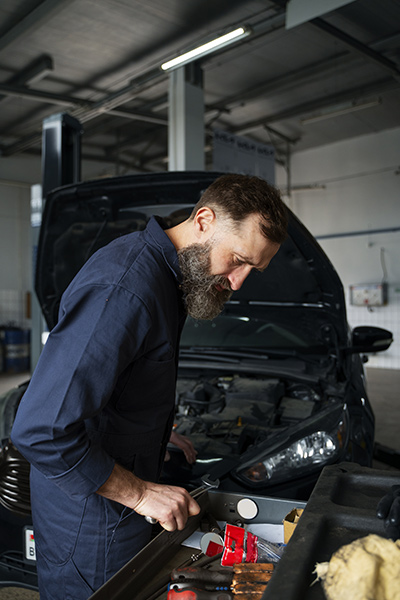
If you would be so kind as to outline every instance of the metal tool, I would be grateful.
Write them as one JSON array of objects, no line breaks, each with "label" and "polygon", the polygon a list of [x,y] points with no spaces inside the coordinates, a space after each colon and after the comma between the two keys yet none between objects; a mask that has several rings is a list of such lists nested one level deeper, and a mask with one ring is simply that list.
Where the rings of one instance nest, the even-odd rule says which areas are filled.
[{"label": "metal tool", "polygon": [[226,600],[230,599],[251,600],[261,600],[266,587],[272,576],[274,568],[272,564],[237,564],[231,569],[214,570],[195,567],[197,566],[175,568],[171,574],[171,581],[169,588],[168,600],[185,600],[189,598],[193,600]]},{"label": "metal tool", "polygon": [[233,596],[230,590],[205,590],[189,583],[173,583],[169,589],[167,600],[185,600],[189,599],[198,600],[232,600]]},{"label": "metal tool", "polygon": [[[200,495],[200,494],[209,489],[215,489],[219,487],[220,481],[219,479],[212,480],[209,474],[205,474],[201,479],[202,485],[195,489],[190,492],[190,494],[194,499]],[[144,516],[145,520],[150,524],[153,525],[157,523],[157,519],[149,516]]]}]

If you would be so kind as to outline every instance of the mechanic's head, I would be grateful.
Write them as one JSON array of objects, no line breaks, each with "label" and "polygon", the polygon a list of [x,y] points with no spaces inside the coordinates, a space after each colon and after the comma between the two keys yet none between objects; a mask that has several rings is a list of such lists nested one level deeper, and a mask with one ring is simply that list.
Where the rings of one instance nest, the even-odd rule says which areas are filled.
[{"label": "mechanic's head", "polygon": [[203,207],[208,207],[214,211],[216,215],[222,219],[228,219],[232,229],[238,226],[250,215],[256,215],[260,231],[264,237],[274,243],[280,244],[286,239],[288,219],[286,208],[277,189],[259,177],[236,174],[226,174],[215,180],[205,191],[191,213],[190,219],[194,219],[199,209]]},{"label": "mechanic's head", "polygon": [[183,278],[183,288],[188,313],[195,319],[212,319],[220,313],[224,304],[230,297],[232,292],[239,289],[252,269],[264,271],[286,237],[287,219],[286,209],[277,191],[265,181],[255,177],[234,174],[221,176],[206,190],[186,223],[191,226],[190,242],[177,250]]}]

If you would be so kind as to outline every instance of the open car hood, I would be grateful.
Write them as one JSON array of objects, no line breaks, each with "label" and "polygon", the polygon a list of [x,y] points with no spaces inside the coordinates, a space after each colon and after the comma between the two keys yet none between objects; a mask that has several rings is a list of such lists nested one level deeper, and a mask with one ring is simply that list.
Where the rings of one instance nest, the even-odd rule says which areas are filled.
[{"label": "open car hood", "polygon": [[[103,179],[65,186],[54,190],[47,196],[43,216],[38,249],[35,288],[48,328],[52,329],[56,323],[60,298],[66,287],[87,259],[98,249],[116,237],[143,228],[152,213],[164,217],[170,226],[175,225],[186,217],[203,192],[221,173],[209,172],[168,172],[156,174],[136,175]],[[321,341],[332,347],[346,345],[348,335],[343,287],[337,274],[326,255],[313,237],[295,215],[289,211],[288,237],[264,274],[251,274],[239,291],[233,293],[231,306],[250,305],[285,311],[295,310],[300,314],[315,314],[321,330]]]}]

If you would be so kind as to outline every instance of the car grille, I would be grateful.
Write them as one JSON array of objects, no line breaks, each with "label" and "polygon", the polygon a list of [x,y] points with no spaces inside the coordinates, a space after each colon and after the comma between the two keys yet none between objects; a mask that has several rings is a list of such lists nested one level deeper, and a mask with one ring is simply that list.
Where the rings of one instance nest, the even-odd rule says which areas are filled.
[{"label": "car grille", "polygon": [[30,471],[30,465],[26,460],[19,452],[11,442],[0,449],[0,503],[7,509],[18,515],[27,516],[31,514],[30,493],[29,477]]}]

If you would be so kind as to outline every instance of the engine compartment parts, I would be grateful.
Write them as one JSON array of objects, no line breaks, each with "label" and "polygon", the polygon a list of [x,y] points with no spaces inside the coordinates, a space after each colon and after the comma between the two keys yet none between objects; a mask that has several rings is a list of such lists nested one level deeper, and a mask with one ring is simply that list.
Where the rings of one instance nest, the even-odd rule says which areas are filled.
[{"label": "engine compartment parts", "polygon": [[335,461],[346,445],[348,433],[346,407],[331,396],[332,388],[325,390],[276,378],[269,378],[232,375],[212,378],[179,378],[177,386],[175,429],[179,434],[189,436],[198,452],[196,471],[200,471],[200,462],[207,464],[228,457],[237,459],[237,467],[231,475],[250,488],[258,488],[290,478],[304,471],[320,469],[322,464]]}]

